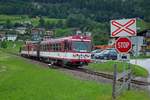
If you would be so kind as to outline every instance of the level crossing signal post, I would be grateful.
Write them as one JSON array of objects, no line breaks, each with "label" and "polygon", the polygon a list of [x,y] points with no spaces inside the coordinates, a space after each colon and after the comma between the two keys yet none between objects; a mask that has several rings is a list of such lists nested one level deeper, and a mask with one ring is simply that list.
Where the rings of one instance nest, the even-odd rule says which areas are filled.
[{"label": "level crossing signal post", "polygon": [[[120,37],[116,40],[115,45],[115,47],[119,54],[118,55],[118,62],[121,62],[122,64],[123,69],[122,73],[118,73],[117,68],[118,68],[117,61],[116,64],[114,66],[113,84],[113,88],[112,95],[113,99],[114,99],[124,91],[127,89],[130,90],[131,82],[131,74],[132,70],[131,72],[130,59],[130,54],[127,53],[131,50],[132,46],[132,43],[129,38],[125,37]],[[118,85],[118,80],[119,82],[121,81],[120,85]]]},{"label": "level crossing signal post", "polygon": [[132,76],[131,72],[132,74],[131,66],[129,62],[130,61],[123,60],[121,61],[123,64],[122,68],[123,66],[123,72],[122,73],[118,73],[118,66],[116,62],[114,65],[114,69],[113,78],[113,82],[112,95],[113,99],[117,99],[115,98],[122,93],[122,92],[126,90],[130,90],[131,88],[131,74]]},{"label": "level crossing signal post", "polygon": [[[130,55],[129,53],[132,48],[132,42],[129,38],[129,37],[134,36],[136,36],[136,19],[134,18],[130,19],[128,19],[114,20],[110,21],[111,27],[111,37],[119,37],[115,42],[115,48],[118,52],[119,53],[118,56],[118,61],[122,62],[123,68],[123,69],[122,73],[118,73],[118,70],[117,72],[118,67],[117,62],[114,64],[114,68],[113,83],[112,94],[112,98],[115,99],[117,95],[121,94],[122,92],[123,91],[127,89],[128,90],[130,90],[131,86],[131,74],[132,72],[130,62]],[[118,81],[121,81],[120,85],[118,87]]]}]

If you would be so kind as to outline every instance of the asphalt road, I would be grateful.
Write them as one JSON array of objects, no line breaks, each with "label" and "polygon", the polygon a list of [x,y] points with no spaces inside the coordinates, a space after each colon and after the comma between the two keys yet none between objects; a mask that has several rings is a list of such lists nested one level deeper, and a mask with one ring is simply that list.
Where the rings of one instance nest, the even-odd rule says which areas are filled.
[{"label": "asphalt road", "polygon": [[[134,60],[130,60],[130,63],[133,64],[139,65],[144,68],[148,70],[149,74],[149,76],[147,80],[148,80],[149,83],[150,81],[150,58],[148,59],[140,59]],[[150,86],[148,86],[149,91],[150,90]]]},{"label": "asphalt road", "polygon": [[134,60],[130,60],[130,63],[134,64],[139,65],[144,68],[148,70],[150,75],[150,58],[148,59],[140,59]]}]

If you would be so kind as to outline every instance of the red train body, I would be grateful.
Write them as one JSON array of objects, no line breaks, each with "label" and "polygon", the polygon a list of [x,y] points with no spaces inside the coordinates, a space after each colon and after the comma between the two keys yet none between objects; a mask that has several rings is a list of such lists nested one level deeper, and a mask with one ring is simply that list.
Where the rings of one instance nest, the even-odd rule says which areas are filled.
[{"label": "red train body", "polygon": [[70,65],[81,66],[85,64],[87,64],[91,62],[91,38],[89,36],[77,35],[73,35],[75,36],[63,37],[65,38],[51,39],[43,41],[39,42],[41,43],[28,42],[24,45],[21,51],[21,55],[26,56],[37,58],[44,60],[50,63],[57,63],[63,65]]}]

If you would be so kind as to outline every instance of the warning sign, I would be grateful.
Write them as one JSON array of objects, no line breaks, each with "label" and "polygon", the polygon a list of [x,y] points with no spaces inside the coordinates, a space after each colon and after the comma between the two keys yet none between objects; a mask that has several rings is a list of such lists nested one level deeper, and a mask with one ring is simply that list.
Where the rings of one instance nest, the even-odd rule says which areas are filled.
[{"label": "warning sign", "polygon": [[115,20],[111,20],[111,37],[121,37],[124,36],[122,37],[127,36],[136,36],[136,19],[134,18],[132,19],[127,19]]}]

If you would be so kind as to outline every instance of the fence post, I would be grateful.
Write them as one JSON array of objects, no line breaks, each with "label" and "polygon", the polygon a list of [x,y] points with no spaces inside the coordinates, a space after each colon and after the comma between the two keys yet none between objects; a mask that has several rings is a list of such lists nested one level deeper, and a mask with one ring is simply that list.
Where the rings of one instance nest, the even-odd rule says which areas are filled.
[{"label": "fence post", "polygon": [[[131,72],[128,74],[128,79],[129,81],[128,86],[128,90],[130,90],[131,86]],[[131,71],[131,67],[130,62],[128,65],[128,70]]]},{"label": "fence post", "polygon": [[114,64],[114,69],[113,82],[112,94],[112,98],[115,99],[116,99],[116,84],[117,72],[117,64]]}]

